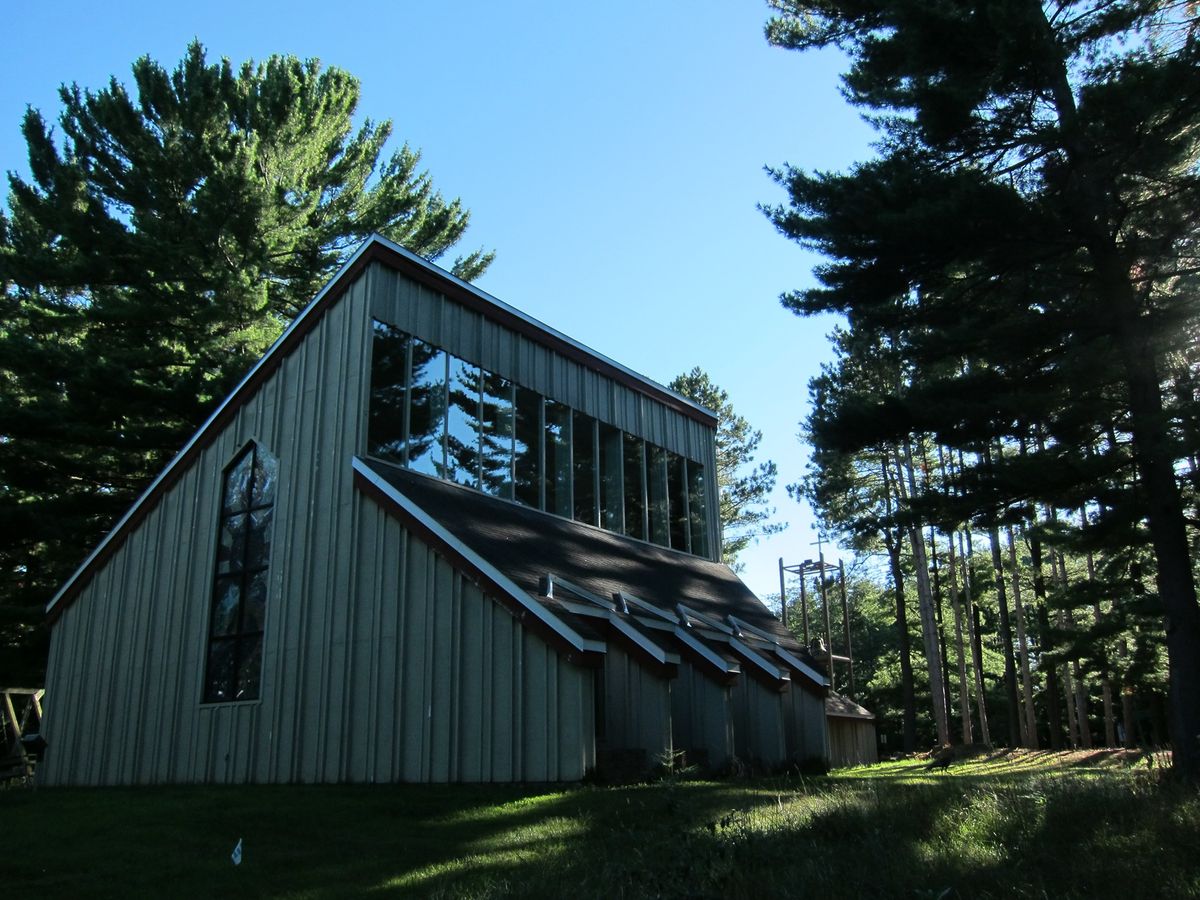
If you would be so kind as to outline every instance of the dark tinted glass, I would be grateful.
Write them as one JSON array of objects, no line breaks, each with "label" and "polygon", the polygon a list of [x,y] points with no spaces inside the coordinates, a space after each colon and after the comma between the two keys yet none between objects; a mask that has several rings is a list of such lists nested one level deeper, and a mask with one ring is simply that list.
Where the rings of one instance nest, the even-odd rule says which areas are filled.
[{"label": "dark tinted glass", "polygon": [[452,356],[449,361],[447,436],[447,459],[448,469],[444,477],[461,484],[478,488],[481,428],[480,417],[481,379],[479,367]]},{"label": "dark tinted glass", "polygon": [[515,393],[515,437],[514,444],[515,500],[535,508],[540,507],[540,489],[541,471],[540,454],[542,397],[535,392],[517,385]]},{"label": "dark tinted glass", "polygon": [[214,637],[237,633],[242,579],[236,576],[231,578],[219,578],[216,585],[212,615],[211,633]]},{"label": "dark tinted glass", "polygon": [[227,517],[222,523],[219,540],[217,574],[239,571],[244,567],[245,559],[248,519],[246,513]]},{"label": "dark tinted glass", "polygon": [[687,488],[684,458],[668,451],[666,455],[667,465],[668,511],[670,546],[675,549],[688,550]]},{"label": "dark tinted glass", "polygon": [[545,400],[545,423],[545,510],[566,517],[571,517],[570,424],[571,412],[568,407],[555,401]]},{"label": "dark tinted glass", "polygon": [[647,443],[647,461],[646,472],[650,534],[649,538],[653,543],[669,546],[666,451],[655,445]]},{"label": "dark tinted glass", "polygon": [[273,519],[273,508],[269,507],[251,512],[247,540],[245,567],[249,570],[253,570],[266,568],[269,562],[271,534],[271,527]]},{"label": "dark tinted glass", "polygon": [[242,629],[244,633],[263,631],[264,627],[267,587],[267,575],[266,570],[255,574],[249,578],[243,608]]},{"label": "dark tinted glass", "polygon": [[688,500],[691,552],[694,554],[707,557],[709,553],[706,496],[707,487],[704,466],[688,459],[687,463],[688,485]]},{"label": "dark tinted glass", "polygon": [[220,702],[233,700],[235,676],[235,657],[236,639],[225,638],[211,641],[208,654],[205,689],[205,700],[209,702]]},{"label": "dark tinted glass", "polygon": [[413,339],[411,343],[412,377],[410,392],[408,462],[410,468],[426,474],[442,476],[445,471],[444,448],[446,400],[446,353],[421,341]]},{"label": "dark tinted glass", "polygon": [[248,491],[254,467],[253,452],[247,452],[238,460],[228,474],[226,479],[223,506],[223,513],[239,512],[246,509],[249,499]]},{"label": "dark tinted glass", "polygon": [[481,446],[482,488],[486,493],[512,500],[513,433],[514,427],[513,400],[513,387],[511,382],[500,376],[485,371],[482,376],[482,420],[483,432]]},{"label": "dark tinted glass", "polygon": [[262,639],[260,635],[239,639],[238,648],[239,654],[237,684],[235,697],[239,700],[248,700],[255,699],[259,696],[262,655]]},{"label": "dark tinted glass", "polygon": [[405,436],[404,426],[408,405],[408,365],[409,335],[389,325],[376,321],[374,325],[368,431],[368,453],[404,463]]},{"label": "dark tinted glass", "polygon": [[595,442],[596,438],[596,420],[589,416],[578,411],[573,411],[572,419],[573,516],[576,520],[590,524],[597,524],[597,507],[596,500],[597,466]]},{"label": "dark tinted glass", "polygon": [[624,534],[646,540],[645,502],[644,495],[644,444],[642,440],[631,435],[623,434]]},{"label": "dark tinted glass", "polygon": [[270,505],[275,502],[276,485],[278,473],[278,461],[270,454],[259,448],[255,452],[255,466],[251,500],[251,504],[256,507]]},{"label": "dark tinted glass", "polygon": [[609,530],[619,532],[623,529],[622,456],[622,434],[620,430],[601,422],[598,426],[599,472],[599,505],[600,525]]}]

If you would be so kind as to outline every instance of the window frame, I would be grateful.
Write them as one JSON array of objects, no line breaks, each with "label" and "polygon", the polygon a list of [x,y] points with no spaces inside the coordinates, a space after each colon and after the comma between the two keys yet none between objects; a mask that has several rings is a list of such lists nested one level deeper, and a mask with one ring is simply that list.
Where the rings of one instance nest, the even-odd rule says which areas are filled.
[{"label": "window frame", "polygon": [[[201,685],[201,706],[260,702],[262,693],[263,653],[270,605],[269,600],[274,514],[278,504],[279,459],[256,440],[251,440],[241,447],[221,473],[212,576],[204,638],[203,675]],[[221,546],[227,524],[241,515],[246,519],[239,567],[222,572]],[[213,696],[213,647],[220,644],[231,644],[233,660],[227,685],[232,697]],[[238,587],[236,625],[232,631],[217,634],[218,606],[223,587],[235,579]],[[261,576],[264,591],[262,612],[257,629],[246,630],[246,616],[250,591],[256,576]],[[250,474],[245,485],[241,508],[231,508],[227,503],[231,478],[248,455]],[[270,515],[258,543],[265,546],[265,558],[261,565],[247,565],[253,545],[253,513],[269,511]],[[257,655],[248,657],[257,667],[254,679],[256,690],[253,696],[241,697],[236,694],[238,685],[245,674],[248,660],[244,655],[245,644],[257,639]],[[256,504],[253,498],[257,487],[260,456],[270,460],[275,473],[267,498]]]}]

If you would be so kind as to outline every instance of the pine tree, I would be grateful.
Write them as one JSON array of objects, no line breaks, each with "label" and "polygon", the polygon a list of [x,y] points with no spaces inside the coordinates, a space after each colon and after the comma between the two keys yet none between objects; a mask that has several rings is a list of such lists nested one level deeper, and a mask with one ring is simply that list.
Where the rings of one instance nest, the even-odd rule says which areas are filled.
[{"label": "pine tree", "polygon": [[669,388],[716,413],[718,420],[716,443],[720,518],[722,529],[723,560],[729,565],[736,566],[736,557],[754,540],[783,530],[784,524],[770,522],[775,510],[767,505],[767,499],[776,482],[777,468],[773,461],[767,460],[756,464],[754,458],[762,437],[761,431],[753,429],[748,421],[736,413],[726,391],[713,383],[707,373],[697,367],[671,381]]},{"label": "pine tree", "polygon": [[[1167,360],[1180,351],[1195,314],[1195,238],[1200,220],[1200,50],[1192,4],[1138,0],[1044,3],[1022,0],[945,4],[887,0],[864,2],[771,0],[780,15],[768,24],[768,38],[778,45],[800,49],[838,46],[850,56],[846,96],[869,111],[883,134],[879,157],[844,174],[808,174],[786,166],[775,174],[790,193],[790,205],[768,211],[782,232],[822,251],[832,260],[818,272],[823,286],[784,299],[798,312],[843,311],[855,329],[903,329],[914,363],[971,358],[973,365],[908,399],[908,413],[959,446],[1017,436],[1024,390],[1057,401],[1058,423],[1067,422],[1073,396],[1090,402],[1105,391],[1119,400],[1121,425],[1129,435],[1156,561],[1155,582],[1169,622],[1172,730],[1177,768],[1189,776],[1200,776],[1200,619],[1176,464],[1183,457],[1164,386]],[[928,400],[938,395],[959,400],[956,422]],[[1096,383],[1079,378],[1084,370],[1097,374]]]},{"label": "pine tree", "polygon": [[[359,243],[376,231],[431,259],[440,258],[461,239],[469,217],[459,200],[443,200],[409,146],[385,155],[391,122],[352,124],[359,94],[358,82],[344,71],[282,55],[235,69],[227,59],[211,64],[197,42],[172,72],[146,56],[132,66],[132,91],[114,79],[98,92],[63,86],[57,132],[32,108],[22,121],[32,178],[11,175],[7,215],[0,213],[0,529],[0,603],[14,624],[0,635],[4,652],[36,642],[38,611],[53,590]],[[453,261],[454,273],[468,280],[483,272],[492,254],[474,251]],[[27,678],[37,678],[38,654],[26,653]]]}]

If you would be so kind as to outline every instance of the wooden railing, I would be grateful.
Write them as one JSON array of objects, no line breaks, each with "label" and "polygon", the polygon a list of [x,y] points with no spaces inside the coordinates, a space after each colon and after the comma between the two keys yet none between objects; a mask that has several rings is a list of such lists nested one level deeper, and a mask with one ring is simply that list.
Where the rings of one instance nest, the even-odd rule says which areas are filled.
[{"label": "wooden railing", "polygon": [[42,718],[42,701],[44,689],[7,688],[0,691],[4,701],[0,706],[0,718],[3,722],[3,731],[0,740],[0,782],[15,779],[30,779],[33,775],[39,751],[28,739],[40,734]]}]

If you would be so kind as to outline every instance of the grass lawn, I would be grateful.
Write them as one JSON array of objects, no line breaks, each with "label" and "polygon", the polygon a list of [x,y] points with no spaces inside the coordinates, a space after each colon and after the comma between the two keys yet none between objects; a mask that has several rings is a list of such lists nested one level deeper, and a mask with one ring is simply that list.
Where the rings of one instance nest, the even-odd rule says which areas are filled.
[{"label": "grass lawn", "polygon": [[[297,898],[388,897],[669,897],[673,898],[876,897],[1200,897],[1200,793],[1160,779],[1160,770],[1119,756],[1017,753],[987,755],[931,773],[917,760],[846,770],[829,777],[717,782],[682,780],[619,788],[576,786],[356,786],[98,789],[9,789],[0,791],[6,848],[0,859],[0,883],[13,897],[264,897]],[[244,862],[234,867],[229,854],[242,838]]]}]

